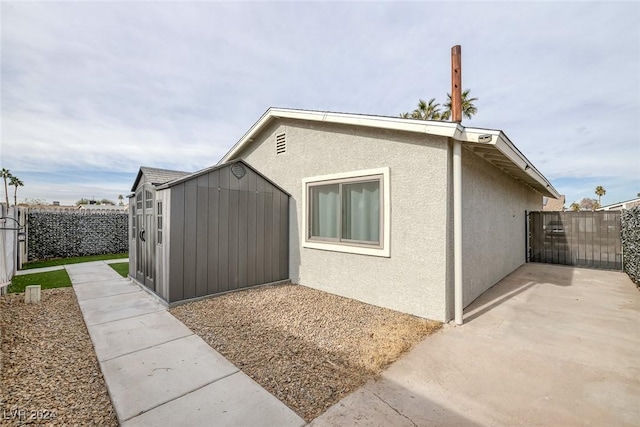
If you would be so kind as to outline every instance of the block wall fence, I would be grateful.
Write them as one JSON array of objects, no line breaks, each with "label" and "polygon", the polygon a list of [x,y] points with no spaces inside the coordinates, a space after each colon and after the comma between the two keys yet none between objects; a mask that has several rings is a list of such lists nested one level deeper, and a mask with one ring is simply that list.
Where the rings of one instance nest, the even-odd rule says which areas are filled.
[{"label": "block wall fence", "polygon": [[622,218],[622,239],[624,263],[624,270],[636,285],[640,286],[640,205],[631,209],[622,211],[621,220]]},{"label": "block wall fence", "polygon": [[31,261],[55,258],[63,258],[114,253],[123,253],[128,252],[128,212],[91,212],[77,211],[49,212],[27,211],[27,260]]}]

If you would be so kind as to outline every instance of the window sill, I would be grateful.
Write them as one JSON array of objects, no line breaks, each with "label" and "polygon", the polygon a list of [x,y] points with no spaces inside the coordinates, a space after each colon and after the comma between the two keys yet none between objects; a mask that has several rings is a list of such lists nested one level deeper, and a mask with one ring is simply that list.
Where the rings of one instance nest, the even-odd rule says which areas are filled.
[{"label": "window sill", "polygon": [[305,241],[302,246],[305,248],[317,249],[336,252],[349,253],[363,255],[383,257],[390,257],[390,252],[388,246],[383,248],[376,248],[352,245],[328,243],[324,242]]}]

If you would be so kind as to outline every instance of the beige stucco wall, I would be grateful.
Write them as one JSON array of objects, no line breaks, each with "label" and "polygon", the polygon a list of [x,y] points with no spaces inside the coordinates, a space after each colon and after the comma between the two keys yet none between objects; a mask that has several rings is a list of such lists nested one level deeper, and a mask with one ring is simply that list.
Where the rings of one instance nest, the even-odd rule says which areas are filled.
[{"label": "beige stucco wall", "polygon": [[[526,185],[515,180],[468,149],[462,149],[463,251],[463,300],[464,306],[468,305],[485,291],[521,265],[526,262],[525,235],[525,211],[542,210],[542,196]],[[453,304],[449,303],[448,317],[453,317]]]},{"label": "beige stucco wall", "polygon": [[[447,142],[445,138],[330,124],[280,120],[264,130],[240,156],[292,195],[290,209],[290,277],[293,282],[373,304],[437,320],[444,320],[446,316],[447,234]],[[301,247],[303,222],[302,213],[303,178],[308,177],[377,168],[389,167],[391,180],[391,254],[389,258],[327,251]],[[275,154],[275,134],[286,130],[287,153],[279,155]]]}]

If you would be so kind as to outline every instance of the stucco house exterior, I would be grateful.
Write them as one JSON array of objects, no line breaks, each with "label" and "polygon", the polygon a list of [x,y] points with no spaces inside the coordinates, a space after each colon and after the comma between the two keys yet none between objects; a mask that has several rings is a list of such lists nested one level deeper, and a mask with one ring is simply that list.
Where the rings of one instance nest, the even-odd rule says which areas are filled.
[{"label": "stucco house exterior", "polygon": [[603,206],[595,210],[599,211],[620,210],[628,209],[632,209],[633,207],[640,206],[640,198],[637,198]]},{"label": "stucco house exterior", "polygon": [[[542,197],[558,198],[559,194],[549,182],[500,130],[468,128],[457,123],[327,112],[272,108],[265,113],[219,162],[216,168],[230,168],[239,163],[254,171],[288,197],[287,250],[287,279],[294,283],[434,320],[447,321],[461,314],[461,309],[526,261],[525,232],[526,211],[542,210]],[[173,227],[172,221],[165,221],[163,227]],[[158,193],[159,201],[163,190],[160,184]],[[165,209],[164,218],[173,214]],[[164,188],[172,188],[169,180]]]},{"label": "stucco house exterior", "polygon": [[543,197],[543,211],[548,212],[566,211],[565,205],[566,201],[565,195],[561,195],[558,199],[547,197]]}]

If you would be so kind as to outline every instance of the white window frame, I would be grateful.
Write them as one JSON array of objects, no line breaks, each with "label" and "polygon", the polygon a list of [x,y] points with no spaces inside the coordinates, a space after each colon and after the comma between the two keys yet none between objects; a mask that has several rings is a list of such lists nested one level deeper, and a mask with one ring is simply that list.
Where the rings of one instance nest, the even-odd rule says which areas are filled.
[{"label": "white window frame", "polygon": [[[302,183],[302,214],[303,229],[301,246],[305,248],[383,257],[390,257],[391,210],[390,195],[390,171],[389,167],[348,172],[303,178]],[[309,235],[310,223],[308,204],[309,200],[309,184],[320,185],[324,182],[331,183],[345,181],[345,183],[374,178],[382,176],[381,182],[382,204],[380,211],[382,218],[382,229],[380,234],[381,240],[379,245],[361,244],[351,242],[327,241],[311,240]]]}]

